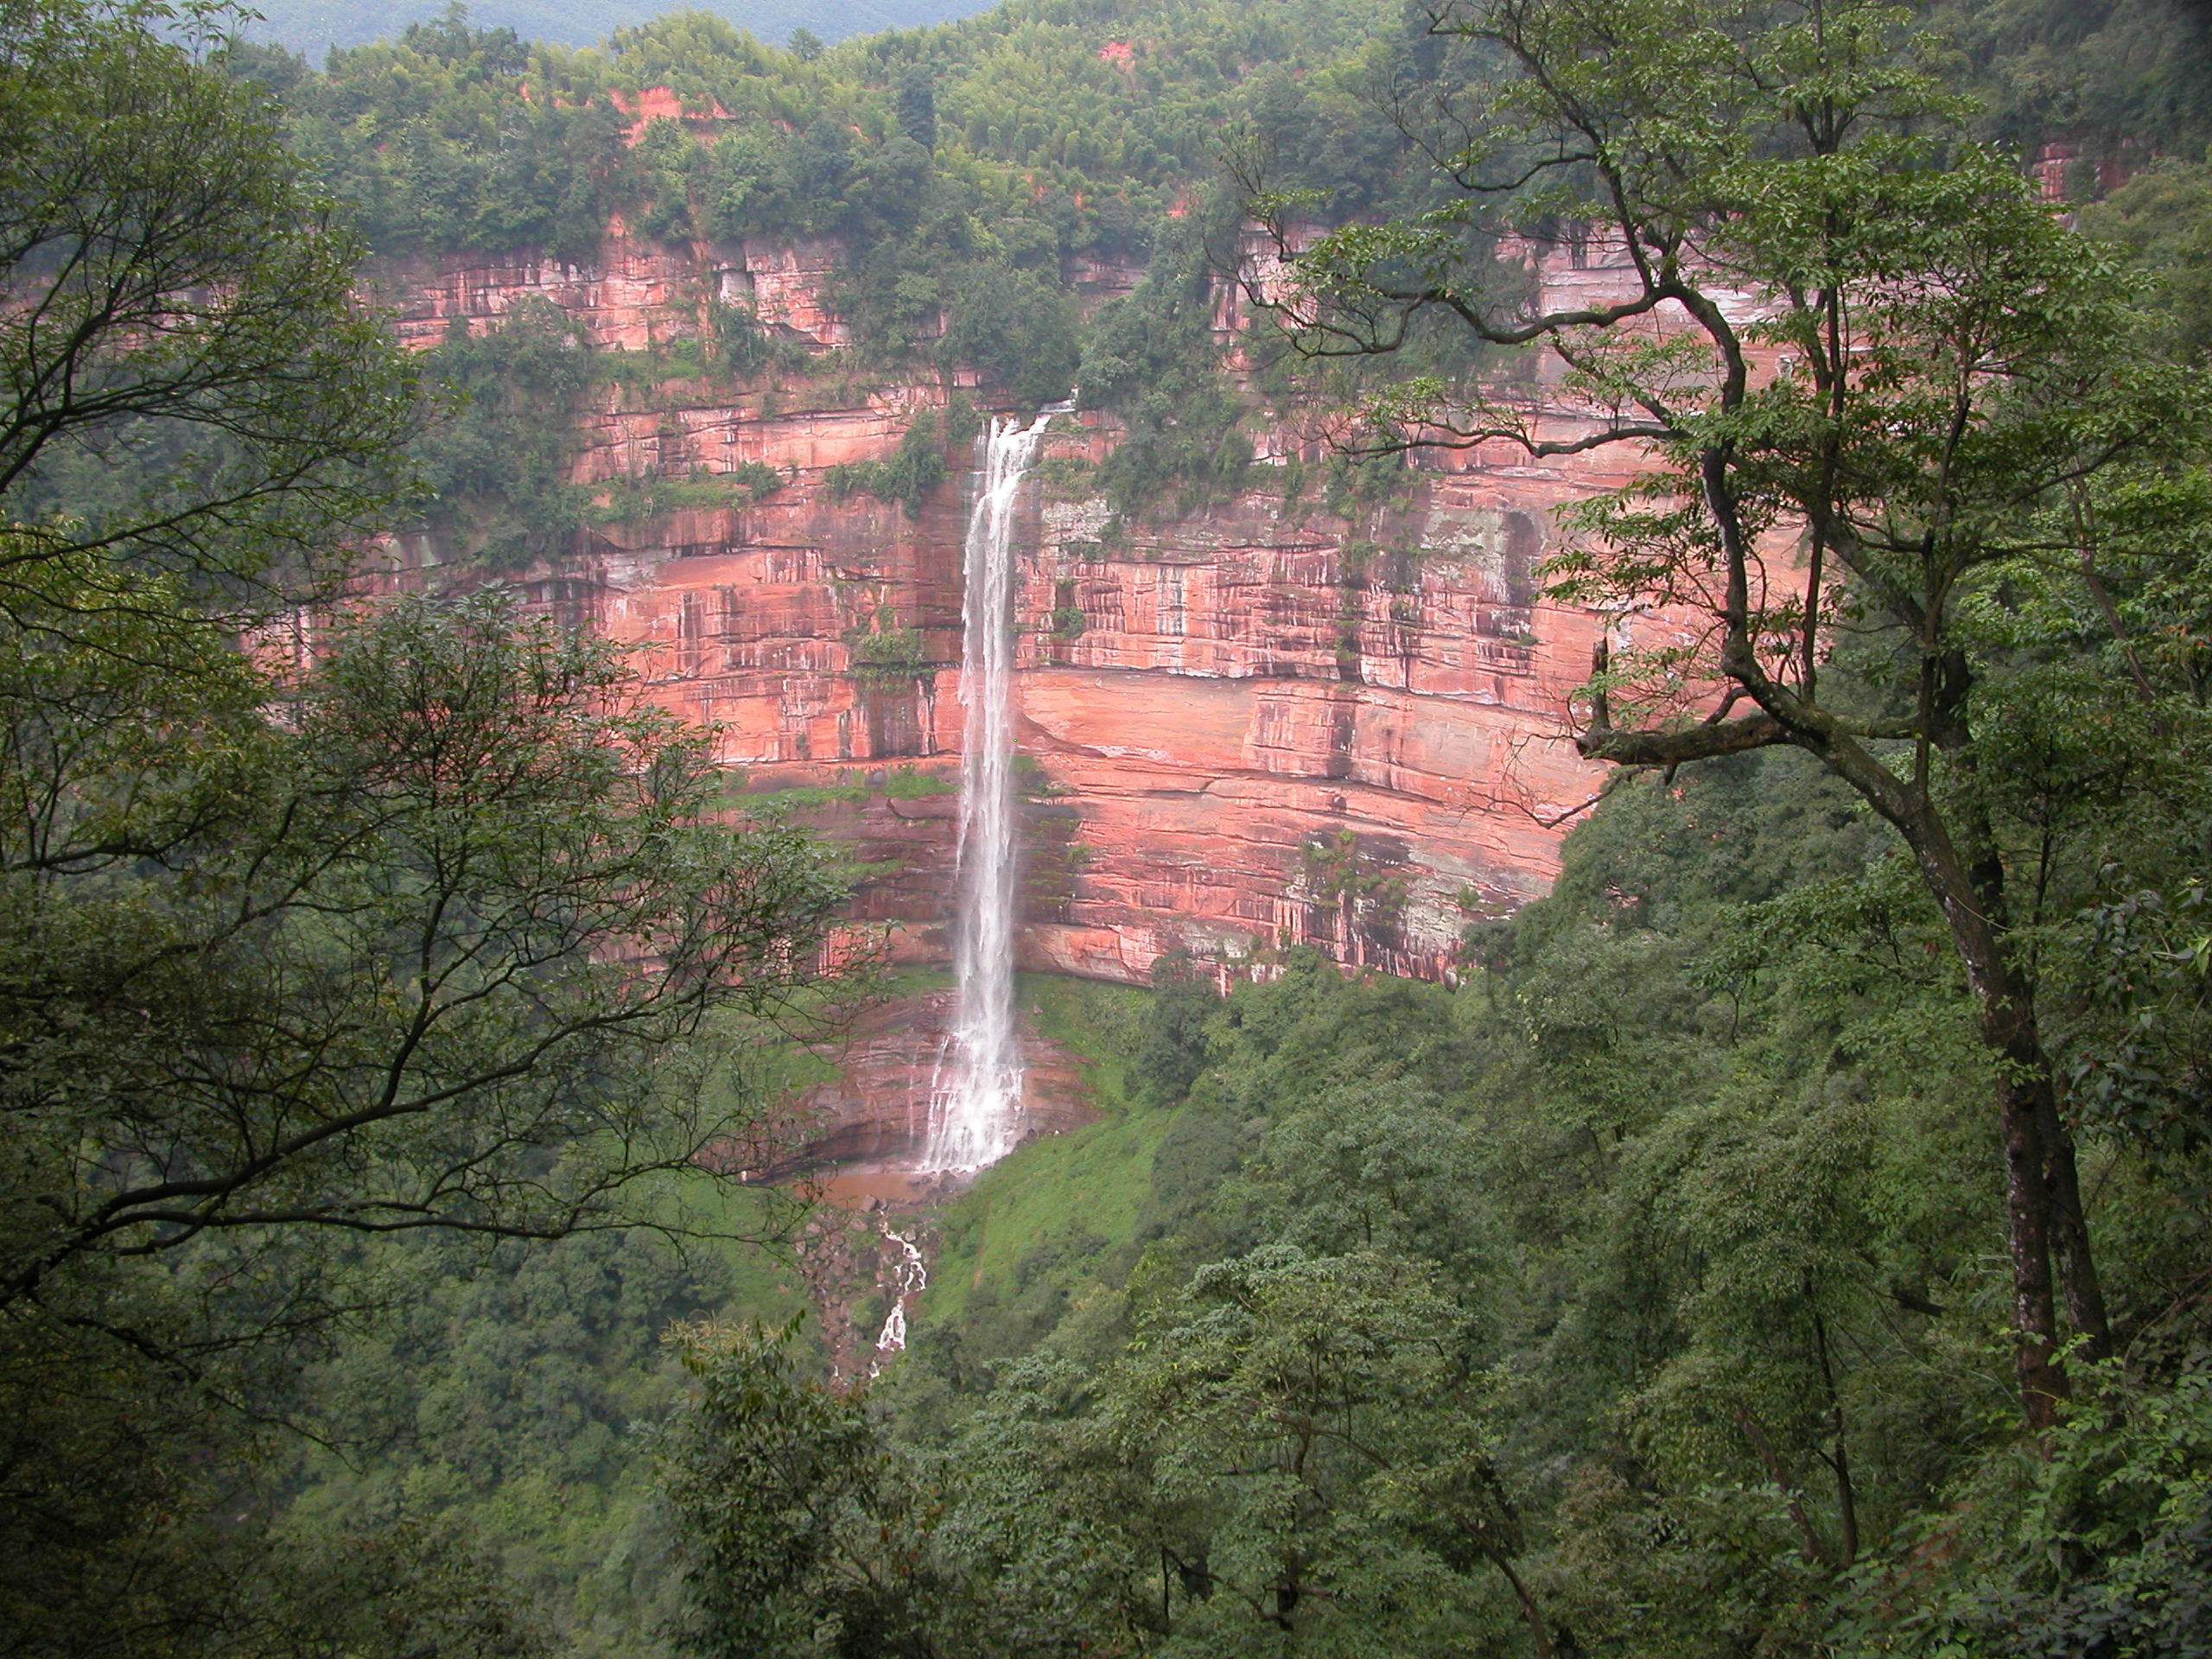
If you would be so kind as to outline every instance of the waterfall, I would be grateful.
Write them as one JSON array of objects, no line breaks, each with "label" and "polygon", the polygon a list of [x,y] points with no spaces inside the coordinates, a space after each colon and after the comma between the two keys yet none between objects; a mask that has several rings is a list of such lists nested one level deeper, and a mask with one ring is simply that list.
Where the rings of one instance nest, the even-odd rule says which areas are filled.
[{"label": "waterfall", "polygon": [[961,685],[966,715],[957,859],[959,904],[956,959],[957,990],[949,1078],[935,1090],[926,1164],[939,1170],[973,1171],[992,1163],[1013,1147],[1020,1109],[1023,1071],[1014,1027],[1013,969],[1017,908],[1016,821],[1012,709],[1014,547],[1016,499],[1057,404],[1027,425],[995,420],[987,439],[966,540],[963,600],[964,654]]}]

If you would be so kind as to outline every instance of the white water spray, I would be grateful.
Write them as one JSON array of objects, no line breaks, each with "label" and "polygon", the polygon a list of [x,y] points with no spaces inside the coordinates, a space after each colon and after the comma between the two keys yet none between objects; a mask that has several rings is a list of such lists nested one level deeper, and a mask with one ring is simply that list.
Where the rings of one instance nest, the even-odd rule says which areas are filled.
[{"label": "white water spray", "polygon": [[959,909],[956,960],[957,993],[950,1078],[935,1090],[926,1163],[937,1170],[976,1171],[1007,1154],[1017,1140],[1024,1074],[1014,1027],[1013,970],[1016,910],[1016,822],[1012,710],[1014,532],[1019,490],[1035,458],[1046,423],[1065,404],[1049,407],[1027,426],[995,420],[988,435],[966,541],[963,603],[965,732],[958,852]]},{"label": "white water spray", "polygon": [[878,1226],[883,1239],[899,1247],[904,1257],[894,1268],[893,1299],[876,1344],[876,1357],[868,1372],[871,1378],[877,1376],[891,1356],[904,1351],[906,1344],[908,1305],[927,1287],[928,1278],[925,1259],[918,1247],[911,1239],[892,1230],[887,1221],[879,1219]]}]

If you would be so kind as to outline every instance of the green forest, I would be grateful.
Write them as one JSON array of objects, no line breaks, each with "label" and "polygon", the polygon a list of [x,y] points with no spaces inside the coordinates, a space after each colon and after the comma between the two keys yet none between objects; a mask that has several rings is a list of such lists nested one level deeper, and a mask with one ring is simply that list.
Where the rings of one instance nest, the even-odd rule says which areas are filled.
[{"label": "green forest", "polygon": [[[853,0],[852,3],[830,3],[830,0],[721,0],[705,10],[760,39],[785,42],[795,35],[823,42],[893,29],[923,26],[982,9],[972,0]],[[400,34],[408,24],[430,19],[444,8],[435,0],[269,0],[244,32],[318,58],[330,48],[356,46]],[[475,10],[479,22],[569,46],[590,45],[611,28],[647,22],[664,10],[643,0],[601,0],[588,6],[578,0],[491,0]]]},{"label": "green forest", "polygon": [[[0,1657],[16,1659],[1012,1659],[1033,1656],[2189,1659],[2212,1647],[2212,16],[2186,0],[1020,0],[936,26],[764,41],[699,10],[621,23],[592,46],[534,41],[460,9],[309,62],[223,4],[0,0]],[[931,1271],[905,1353],[866,1378],[827,1365],[884,1307],[823,1299],[808,1263],[870,1220],[755,1181],[815,1039],[899,987],[830,949],[854,872],[791,791],[738,810],[709,735],[656,706],[632,655],[524,600],[590,529],[778,495],[776,468],[633,480],[601,498],[569,480],[582,404],[695,383],[791,399],[965,374],[967,389],[824,486],[915,514],[951,489],[981,414],[1077,395],[1122,434],[1095,482],[1122,520],[1195,515],[1244,486],[1269,415],[1325,410],[1338,442],[1315,492],[1332,512],[1407,488],[1408,456],[1483,443],[1542,456],[1633,444],[1649,468],[1562,514],[1547,594],[1618,620],[1575,700],[1573,741],[1609,781],[1566,835],[1552,891],[1508,916],[1470,906],[1448,985],[1355,972],[1285,945],[1235,983],[1172,950],[1142,987],[1025,976],[1029,1018],[1079,1060],[1096,1120],[1019,1148],[927,1216]],[[587,265],[614,226],[663,245],[819,239],[851,343],[817,351],[720,300],[647,353],[601,350],[550,301],[406,353],[360,286],[415,259],[513,252]],[[1510,251],[1600,239],[1624,250],[1626,298],[1545,314]],[[1233,374],[1211,327],[1241,241],[1274,238],[1285,280],[1253,301]],[[1085,313],[1073,273],[1092,256],[1144,265],[1135,291]],[[396,583],[369,556],[386,535],[433,537],[451,557]],[[1577,429],[1530,419],[1540,358]],[[918,645],[884,630],[865,664],[897,677]],[[910,766],[880,788],[914,799],[950,785]],[[1629,627],[1662,598],[1696,629]],[[686,113],[632,123],[653,86]]]}]

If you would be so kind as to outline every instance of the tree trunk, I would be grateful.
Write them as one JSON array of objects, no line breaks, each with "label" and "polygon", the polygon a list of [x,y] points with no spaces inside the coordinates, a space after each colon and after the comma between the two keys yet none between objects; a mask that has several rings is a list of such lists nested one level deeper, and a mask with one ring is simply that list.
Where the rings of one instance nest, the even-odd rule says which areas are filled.
[{"label": "tree trunk", "polygon": [[[2031,1008],[1976,906],[1971,924],[1961,928],[1953,911],[1954,931],[1979,1008],[1980,1033],[1998,1068],[1997,1094],[2005,1167],[2018,1380],[2028,1421],[2039,1431],[2055,1422],[2056,1404],[2069,1395],[2069,1382],[2059,1358],[2051,1260],[2057,1230],[2050,1172],[2054,1150],[2048,1131],[2063,1132],[2056,1116],[2048,1060],[2040,1045]],[[2088,1260],[2086,1230],[2077,1228],[2074,1243],[2085,1266]],[[2072,1154],[2061,1141],[2069,1171]]]},{"label": "tree trunk", "polygon": [[1502,1552],[1485,1548],[1484,1553],[1506,1579],[1521,1605],[1524,1619],[1530,1631],[1535,1651],[1539,1659],[1553,1659],[1554,1648],[1541,1607],[1529,1587]]},{"label": "tree trunk", "polygon": [[2051,1207],[2051,1243],[2069,1320],[2083,1338],[2082,1353],[2092,1361],[2108,1357],[2112,1351],[2108,1317],[2092,1251],[2082,1197],[2072,1138],[2057,1112],[2047,1071],[2041,1080],[2038,1107]]},{"label": "tree trunk", "polygon": [[[2018,1380],[2024,1415],[2037,1431],[2050,1427],[2069,1386],[2059,1353],[2051,1259],[2059,1259],[2069,1313],[2092,1357],[2108,1349],[2109,1338],[2069,1136],[2056,1109],[2051,1067],[2037,1032],[2031,991],[2007,948],[2004,865],[1986,819],[1970,805],[1960,826],[1974,860],[1963,859],[1944,814],[1931,800],[1926,767],[1929,743],[1971,767],[1961,714],[1970,677],[1962,656],[1947,652],[1925,664],[1919,730],[1929,734],[1910,780],[1898,776],[1836,721],[1767,678],[1745,624],[1743,559],[1732,554],[1723,670],[1761,705],[1760,715],[1662,731],[1618,731],[1602,696],[1592,697],[1592,723],[1577,743],[1585,755],[1629,766],[1666,766],[1789,741],[1815,755],[1902,835],[1948,925],[1977,1010],[1980,1034],[1998,1069],[1997,1102],[2004,1153]],[[1707,477],[1706,496],[1717,523],[1728,519],[1726,493]],[[1594,669],[1601,679],[1607,662],[1601,646]]]},{"label": "tree trunk", "polygon": [[2056,1403],[2068,1394],[2068,1381],[2056,1357],[2056,1323],[2050,1259],[2050,1201],[2042,1135],[2034,1088],[2024,1080],[2008,1075],[2000,1078],[1998,1090],[2005,1155],[2014,1329],[2016,1337],[2015,1370],[2025,1414],[2033,1428],[2046,1429],[2055,1422]]},{"label": "tree trunk", "polygon": [[1796,1484],[1790,1479],[1786,1466],[1761,1424],[1748,1408],[1738,1404],[1735,1414],[1738,1427],[1752,1446],[1770,1478],[1784,1498],[1786,1509],[1799,1530],[1802,1556],[1807,1562],[1832,1569],[1836,1566],[1834,1557],[1813,1525]]},{"label": "tree trunk", "polygon": [[1833,1439],[1833,1452],[1827,1459],[1835,1475],[1840,1534],[1837,1565],[1847,1569],[1854,1564],[1859,1552],[1859,1527],[1854,1484],[1851,1474],[1845,1413],[1836,1381],[1823,1319],[1815,1306],[1811,1310],[1817,1357],[1829,1402],[1829,1425]]},{"label": "tree trunk", "polygon": [[[2017,1380],[2027,1421],[2038,1431],[2050,1427],[2069,1386],[2058,1351],[2051,1256],[2060,1232],[2091,1290],[2096,1281],[2075,1190],[2072,1222],[2060,1224],[2053,1188],[2054,1155],[2071,1182],[2072,1153],[2056,1115],[2049,1061],[2040,1044],[2032,1004],[2001,940],[2001,867],[1986,860],[1981,883],[1971,880],[1942,821],[1923,798],[1916,811],[1892,820],[1904,835],[1926,884],[1944,914],[1977,1007],[1979,1033],[1998,1066],[1997,1100],[2005,1163]],[[2089,1305],[2101,1324],[2101,1297],[2092,1295]]]}]

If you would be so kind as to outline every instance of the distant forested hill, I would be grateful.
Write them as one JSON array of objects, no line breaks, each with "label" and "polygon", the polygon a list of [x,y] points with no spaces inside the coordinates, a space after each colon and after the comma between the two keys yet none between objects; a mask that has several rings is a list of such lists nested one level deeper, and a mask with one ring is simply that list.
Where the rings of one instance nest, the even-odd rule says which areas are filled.
[{"label": "distant forested hill", "polygon": [[[912,29],[967,16],[983,9],[983,0],[711,0],[702,8],[766,41],[782,41],[801,28],[825,41],[894,29]],[[257,38],[276,41],[318,60],[330,47],[348,47],[398,35],[407,24],[437,18],[447,10],[438,0],[265,0],[262,22],[250,32]],[[481,0],[468,9],[469,19],[482,28],[510,28],[523,36],[573,46],[590,45],[614,29],[640,24],[671,9],[659,0]]]},{"label": "distant forested hill", "polygon": [[[841,234],[860,251],[885,238],[941,242],[1014,216],[1048,224],[1062,253],[1099,236],[1147,232],[1183,188],[1218,177],[1224,142],[1244,134],[1344,209],[1379,205],[1408,149],[1369,94],[1415,46],[1419,34],[1389,0],[1287,0],[1260,9],[1181,0],[1137,9],[1102,0],[1015,0],[979,17],[848,41],[821,54],[786,50],[773,28],[733,28],[718,8],[676,10],[632,28],[613,7],[594,15],[610,28],[603,47],[572,49],[489,22],[489,13],[445,13],[313,66],[264,48],[237,48],[231,66],[270,83],[295,112],[296,145],[321,164],[378,251],[592,247],[614,212],[651,236]],[[627,144],[619,100],[655,85],[672,89],[696,118],[690,130],[670,120]],[[1046,251],[1024,234],[1014,263]]]}]

